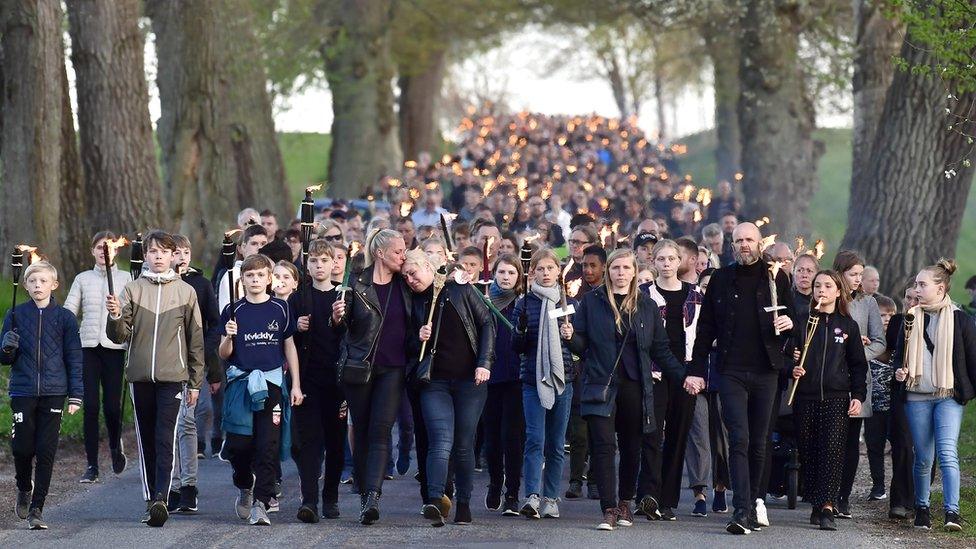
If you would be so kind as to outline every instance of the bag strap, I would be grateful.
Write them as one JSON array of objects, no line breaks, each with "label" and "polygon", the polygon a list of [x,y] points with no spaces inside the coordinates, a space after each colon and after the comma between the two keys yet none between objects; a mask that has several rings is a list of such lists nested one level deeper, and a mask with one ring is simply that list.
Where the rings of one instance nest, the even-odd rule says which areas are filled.
[{"label": "bag strap", "polygon": [[371,358],[375,349],[377,343],[380,339],[385,321],[386,315],[392,294],[395,291],[399,291],[399,288],[395,287],[395,278],[390,281],[390,290],[387,296],[381,315],[381,321],[380,328],[371,346],[370,351],[366,354],[367,359]]},{"label": "bag strap", "polygon": [[612,382],[613,377],[617,370],[620,361],[630,333],[633,325],[633,320],[631,317],[631,322],[623,339],[612,369],[606,385],[608,389]]}]

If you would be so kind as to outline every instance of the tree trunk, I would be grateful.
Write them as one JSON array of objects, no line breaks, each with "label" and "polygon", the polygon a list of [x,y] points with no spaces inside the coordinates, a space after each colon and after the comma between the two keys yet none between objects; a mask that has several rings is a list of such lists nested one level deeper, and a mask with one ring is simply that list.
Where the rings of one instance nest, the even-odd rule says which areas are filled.
[{"label": "tree trunk", "polygon": [[[948,101],[946,84],[937,78],[913,75],[910,71],[896,71],[887,94],[863,177],[852,182],[847,229],[841,247],[859,250],[883,274],[881,291],[888,295],[898,295],[906,281],[923,267],[942,257],[954,257],[974,169],[960,164],[971,148],[963,134],[946,129],[949,125],[970,114],[976,106],[976,91],[961,95],[957,101]],[[903,43],[901,55],[911,65],[933,65],[930,55],[918,46],[922,42],[909,36]]]},{"label": "tree trunk", "polygon": [[425,67],[419,72],[410,68],[401,69],[401,75],[398,80],[400,91],[399,102],[399,142],[405,159],[416,160],[420,152],[425,151],[437,158],[439,150],[439,134],[437,122],[437,110],[446,68],[446,51],[440,50],[431,53]]},{"label": "tree trunk", "polygon": [[[608,51],[602,53],[604,69],[612,91],[613,97],[619,112],[620,119],[625,120],[631,113],[638,114],[636,110],[631,111],[628,101],[628,92],[620,66],[615,53],[612,48],[608,48]],[[631,90],[631,95],[636,101],[637,94]]]},{"label": "tree trunk", "polygon": [[333,105],[332,144],[330,154],[328,191],[331,196],[347,198],[358,197],[384,174],[393,173],[401,168],[402,159],[397,138],[392,89],[393,65],[390,53],[390,22],[392,8],[390,0],[341,0],[339,8],[327,11],[335,29],[322,52]]},{"label": "tree trunk", "polygon": [[702,32],[713,69],[714,109],[714,119],[716,138],[716,147],[715,152],[717,180],[734,181],[734,175],[740,171],[740,158],[741,148],[737,107],[739,92],[739,56],[735,35],[725,27],[721,28],[707,22]]},{"label": "tree trunk", "polygon": [[[281,167],[281,159],[268,105],[261,107],[257,98],[265,97],[263,69],[249,60],[242,63],[234,45],[244,25],[238,18],[249,16],[237,0],[202,2],[191,0],[153,0],[146,3],[147,14],[152,20],[158,63],[157,79],[162,109],[157,131],[162,157],[165,194],[170,216],[194,245],[198,257],[206,263],[223,231],[235,224],[237,212],[244,207],[270,208],[280,214],[283,222],[293,215]],[[259,71],[253,69],[241,65],[256,65]]]},{"label": "tree trunk", "polygon": [[661,54],[660,45],[657,40],[654,40],[654,52],[653,73],[654,93],[657,119],[659,126],[658,131],[659,133],[658,138],[662,140],[670,135],[667,125],[666,117],[665,113],[666,101],[665,97],[663,68],[661,60]]},{"label": "tree trunk", "polygon": [[746,199],[744,215],[749,220],[768,215],[773,224],[763,232],[778,233],[782,240],[792,241],[794,235],[803,233],[808,229],[807,210],[815,189],[817,161],[821,152],[811,136],[814,125],[814,110],[805,88],[798,60],[799,24],[796,4],[781,4],[776,0],[750,0],[740,19],[740,93],[738,103],[738,113],[742,144],[741,159],[744,176],[743,193]]},{"label": "tree trunk", "polygon": [[[62,39],[62,54],[59,63],[61,87],[62,114],[60,131],[61,155],[60,163],[61,199],[60,236],[62,253],[61,268],[63,281],[72,280],[76,274],[90,267],[93,261],[90,251],[90,238],[99,229],[88,214],[88,200],[85,194],[84,180],[72,110]],[[65,283],[60,286],[66,296],[69,285]],[[63,18],[59,17],[59,38],[63,36],[60,27]]]},{"label": "tree trunk", "polygon": [[70,109],[65,111],[64,51],[61,32],[62,16],[60,1],[54,0],[24,2],[7,0],[0,3],[0,38],[0,48],[3,52],[2,109],[2,133],[0,151],[3,196],[0,247],[5,257],[16,244],[25,243],[34,245],[56,266],[62,266],[61,231],[63,218],[74,214],[74,210],[62,209],[62,122],[71,119]]},{"label": "tree trunk", "polygon": [[895,70],[892,58],[899,52],[905,30],[899,20],[886,18],[876,0],[855,0],[856,40],[853,79],[853,121],[852,144],[853,151],[852,182],[861,180],[868,165],[875,134],[884,106],[886,93],[892,81]]},{"label": "tree trunk", "polygon": [[78,113],[81,157],[86,181],[86,195],[89,199],[89,215],[100,227],[127,232],[140,231],[165,225],[152,132],[148,110],[148,94],[144,71],[144,39],[138,25],[140,3],[136,0],[67,0],[72,48],[72,61],[77,78]]}]

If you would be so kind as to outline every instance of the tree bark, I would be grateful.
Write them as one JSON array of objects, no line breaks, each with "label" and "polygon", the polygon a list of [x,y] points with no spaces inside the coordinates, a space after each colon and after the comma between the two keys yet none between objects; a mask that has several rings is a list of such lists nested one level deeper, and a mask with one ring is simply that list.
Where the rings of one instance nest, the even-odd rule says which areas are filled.
[{"label": "tree bark", "polygon": [[414,68],[401,68],[398,84],[400,89],[399,103],[399,143],[405,159],[416,160],[420,152],[425,151],[437,157],[439,142],[439,134],[437,124],[437,110],[440,99],[441,90],[445,74],[447,53],[443,50],[431,52],[425,67],[419,72]]},{"label": "tree bark", "polygon": [[666,117],[665,113],[666,101],[665,97],[663,68],[661,58],[661,53],[659,41],[655,39],[653,40],[654,48],[653,77],[656,114],[659,126],[658,130],[659,132],[658,138],[662,140],[670,135],[667,125]]},{"label": "tree bark", "polygon": [[16,244],[27,243],[34,245],[56,266],[62,266],[61,230],[63,217],[75,214],[73,209],[62,208],[62,124],[71,120],[70,108],[65,109],[64,51],[61,32],[62,16],[60,1],[54,0],[23,2],[6,0],[0,3],[0,48],[3,52],[2,109],[2,133],[0,151],[3,191],[0,248],[6,255]]},{"label": "tree bark", "polygon": [[[85,195],[84,179],[74,122],[63,48],[63,38],[61,38],[62,52],[59,64],[60,71],[62,111],[60,132],[61,154],[60,162],[61,192],[61,236],[62,261],[61,265],[62,281],[72,280],[76,274],[90,267],[93,261],[90,251],[90,238],[98,229],[94,219],[88,215],[88,199]],[[69,285],[65,283],[60,286],[66,296]],[[59,16],[59,37],[63,37],[60,21],[64,18]]]},{"label": "tree bark", "polygon": [[391,0],[341,0],[337,8],[329,10],[332,32],[322,50],[333,105],[332,142],[330,153],[328,193],[332,196],[347,198],[358,197],[382,176],[400,170],[402,159],[397,136],[391,83],[394,71],[390,51],[390,23],[392,8]]},{"label": "tree bark", "polygon": [[164,226],[167,218],[162,210],[160,186],[148,109],[148,94],[144,71],[144,39],[138,25],[140,3],[136,0],[67,0],[72,48],[72,61],[77,78],[78,113],[81,155],[91,218],[103,228],[129,232]]},{"label": "tree bark", "polygon": [[855,0],[856,41],[853,78],[852,182],[861,180],[867,167],[875,134],[884,106],[886,93],[891,83],[895,70],[893,58],[899,51],[904,35],[904,26],[896,19],[886,18],[876,0]]},{"label": "tree bark", "polygon": [[740,93],[738,103],[738,113],[742,144],[743,192],[746,199],[744,211],[745,219],[771,218],[773,226],[764,228],[764,232],[778,233],[782,239],[791,240],[797,234],[805,233],[808,227],[807,210],[815,189],[817,162],[821,152],[811,136],[814,125],[814,110],[805,88],[798,60],[798,38],[800,23],[797,5],[774,0],[749,0],[740,20]]},{"label": "tree bark", "polygon": [[739,54],[734,33],[729,32],[728,28],[709,21],[705,23],[702,33],[713,68],[714,116],[716,139],[715,159],[717,180],[726,180],[732,182],[736,173],[740,172],[740,161],[741,147],[737,109],[737,103],[739,95]]},{"label": "tree bark", "polygon": [[[966,203],[975,168],[962,166],[961,160],[972,150],[964,135],[946,128],[976,109],[976,91],[960,95],[956,101],[948,101],[946,85],[939,78],[914,75],[909,71],[897,71],[888,90],[863,177],[852,182],[847,228],[842,244],[843,248],[859,250],[883,274],[881,291],[888,295],[898,295],[906,281],[923,267],[942,257],[954,257]],[[911,65],[932,65],[932,58],[917,45],[922,42],[909,36],[904,41],[900,54]],[[956,174],[946,177],[947,170],[954,170]]]},{"label": "tree bark", "polygon": [[[146,3],[147,15],[152,19],[158,62],[157,79],[161,104],[161,116],[156,126],[162,157],[165,195],[169,215],[194,245],[198,257],[207,263],[222,232],[235,224],[237,212],[244,207],[270,208],[286,219],[292,216],[267,94],[264,88],[265,77],[259,63],[241,59],[235,42],[245,30],[248,14],[244,3],[234,0],[203,2],[195,0],[153,0]],[[259,100],[262,95],[266,103],[262,106]],[[256,65],[257,71],[244,65]]]}]

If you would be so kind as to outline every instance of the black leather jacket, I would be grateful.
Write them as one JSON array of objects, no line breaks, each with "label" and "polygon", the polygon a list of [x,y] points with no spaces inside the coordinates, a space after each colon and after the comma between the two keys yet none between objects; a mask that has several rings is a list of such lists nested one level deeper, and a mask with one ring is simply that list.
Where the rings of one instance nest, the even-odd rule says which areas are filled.
[{"label": "black leather jacket", "polygon": [[[346,312],[342,322],[347,329],[340,345],[339,360],[340,364],[348,360],[364,361],[375,356],[374,346],[383,322],[382,310],[384,305],[380,302],[372,282],[373,270],[372,266],[365,269],[351,281],[351,291],[346,296]],[[420,327],[413,322],[413,317],[410,313],[413,306],[413,294],[400,274],[394,274],[392,282],[401,290],[406,311],[406,325],[407,340],[403,343],[409,349],[409,339],[415,336]],[[408,364],[411,357],[407,354]]]},{"label": "black leather jacket", "polygon": [[[470,345],[476,357],[476,367],[491,369],[495,358],[496,324],[493,315],[481,297],[476,294],[477,290],[470,284],[459,284],[448,279],[438,298],[442,304],[449,303],[455,308],[461,320]],[[412,310],[413,323],[418,329],[411,333],[411,338],[417,340],[409,348],[408,362],[411,370],[417,365],[419,358],[419,328],[426,323],[430,310],[433,292],[432,287],[420,294],[414,294]],[[436,314],[433,320],[434,325],[429,345],[436,340],[440,327],[439,319]],[[415,344],[416,352],[412,351]]]}]

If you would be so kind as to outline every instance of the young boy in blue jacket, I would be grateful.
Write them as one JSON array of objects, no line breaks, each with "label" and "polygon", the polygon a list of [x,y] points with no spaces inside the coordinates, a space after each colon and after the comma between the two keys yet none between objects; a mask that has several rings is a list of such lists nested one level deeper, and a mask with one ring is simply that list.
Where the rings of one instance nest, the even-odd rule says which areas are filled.
[{"label": "young boy in blue jacket", "polygon": [[4,319],[0,363],[11,366],[9,392],[13,421],[11,445],[14,458],[18,491],[16,512],[20,519],[26,519],[31,530],[47,529],[42,513],[52,474],[64,404],[68,398],[68,412],[73,415],[80,409],[83,396],[82,367],[82,348],[77,321],[70,311],[54,302],[51,295],[58,286],[57,271],[49,262],[39,261],[29,266],[24,272],[24,286],[31,299],[9,311]]}]

